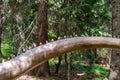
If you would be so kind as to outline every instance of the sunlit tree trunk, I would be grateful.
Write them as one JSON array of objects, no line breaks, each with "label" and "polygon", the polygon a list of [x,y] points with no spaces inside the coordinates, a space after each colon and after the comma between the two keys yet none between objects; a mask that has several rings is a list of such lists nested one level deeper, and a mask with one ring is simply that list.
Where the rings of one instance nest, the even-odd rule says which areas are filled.
[{"label": "sunlit tree trunk", "polygon": [[[48,29],[48,24],[47,13],[48,15],[47,10],[47,0],[40,0],[39,4],[38,5],[37,21],[37,38],[36,45],[39,46],[41,44],[45,44],[46,42],[47,39],[48,41],[48,33],[47,35]],[[47,76],[45,77],[49,76],[49,68],[48,61],[45,62],[39,66],[34,70],[33,69],[32,73],[39,76]]]},{"label": "sunlit tree trunk", "polygon": [[[112,6],[112,35],[116,37],[120,37],[120,0],[111,0]],[[114,49],[115,50],[112,50],[111,58],[111,62],[110,69],[111,67],[110,71],[109,80],[120,80],[120,50],[116,49]]]}]

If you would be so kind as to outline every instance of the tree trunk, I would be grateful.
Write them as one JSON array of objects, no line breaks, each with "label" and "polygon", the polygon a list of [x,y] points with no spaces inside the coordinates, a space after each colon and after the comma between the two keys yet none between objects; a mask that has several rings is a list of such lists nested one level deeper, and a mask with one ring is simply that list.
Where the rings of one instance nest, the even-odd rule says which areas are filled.
[{"label": "tree trunk", "polygon": [[58,74],[59,72],[59,68],[61,64],[62,56],[59,56],[58,59],[58,63],[54,64],[56,65],[55,73]]},{"label": "tree trunk", "polygon": [[1,49],[2,37],[2,4],[3,6],[2,0],[0,0],[0,58],[4,58],[4,55],[3,57]]},{"label": "tree trunk", "polygon": [[[47,35],[48,30],[48,26],[47,11],[47,0],[41,0],[38,5],[37,21],[37,38],[36,45],[39,46],[41,44],[45,44],[48,39],[48,33]],[[34,74],[38,76],[43,76],[48,77],[50,72],[49,73],[49,68],[48,61],[47,61],[43,63],[34,70],[33,69],[32,74]]]},{"label": "tree trunk", "polygon": [[1,49],[1,45],[2,33],[2,15],[1,17],[2,13],[1,11],[2,7],[2,1],[0,0],[0,57],[2,54]]},{"label": "tree trunk", "polygon": [[[120,0],[111,0],[112,6],[112,19],[113,17],[112,22],[112,35],[116,37],[120,37]],[[109,80],[120,80],[120,50],[116,49],[113,49],[111,55],[111,60],[110,69],[111,67],[110,71]]]},{"label": "tree trunk", "polygon": [[96,61],[95,59],[95,64],[99,64],[98,53],[97,48],[93,49],[92,48]]}]

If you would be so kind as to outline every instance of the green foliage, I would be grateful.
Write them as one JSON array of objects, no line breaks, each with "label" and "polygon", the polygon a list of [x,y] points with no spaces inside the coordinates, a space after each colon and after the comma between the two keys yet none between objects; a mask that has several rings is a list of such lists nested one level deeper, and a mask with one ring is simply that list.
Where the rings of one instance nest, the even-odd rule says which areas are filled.
[{"label": "green foliage", "polygon": [[98,79],[102,80],[106,78],[107,78],[107,77],[109,74],[108,70],[109,72],[109,68],[104,67],[100,65],[93,65],[91,66],[83,64],[77,64],[79,63],[75,64],[74,65],[74,70],[77,70],[78,72],[78,70],[83,73],[84,73],[86,74],[82,77],[85,79],[89,79],[94,80]]},{"label": "green foliage", "polygon": [[[37,4],[38,3],[34,2],[38,0],[27,0],[29,1],[23,0],[4,0],[4,2],[3,15],[6,15],[4,16],[3,17],[3,21],[2,19],[3,24],[2,39],[4,43],[1,44],[6,45],[8,45],[14,47],[14,53],[17,53],[18,51],[21,47],[21,45],[23,45],[22,47],[24,48],[24,41],[27,41],[26,45],[28,46],[33,43],[34,39],[33,41],[34,37],[33,36],[36,34],[32,32],[32,37],[30,35],[30,38],[33,38],[28,40],[30,41],[25,40],[29,37],[28,36],[31,32],[33,27],[33,23],[35,22],[35,17],[37,9]],[[3,52],[4,54],[5,52],[8,56],[9,55],[8,53],[11,53],[11,49],[9,50],[8,48],[4,47]],[[12,41],[11,44],[8,44],[6,40],[7,38],[8,42],[12,37]]]},{"label": "green foliage", "polygon": [[48,36],[50,36],[52,38],[57,38],[57,34],[52,30],[48,30]]},{"label": "green foliage", "polygon": [[13,52],[13,46],[11,46],[12,40],[8,39],[9,40],[5,39],[2,43],[1,47],[2,45],[2,49],[0,50],[2,50],[2,54],[7,57],[10,57]]},{"label": "green foliage", "polygon": [[[107,77],[109,74],[109,68],[105,67],[104,67],[101,65],[92,65],[84,64],[76,62],[75,61],[72,65],[72,71],[76,72],[85,73],[83,76],[80,76],[85,80],[89,79],[92,80],[102,80],[106,78],[107,78]],[[64,63],[62,63],[61,68],[61,69],[66,70],[68,66]],[[54,67],[54,64],[55,60],[54,62],[52,58],[50,61],[51,62],[49,62],[51,67]]]},{"label": "green foliage", "polygon": [[78,0],[77,3],[77,4],[81,4],[82,5],[77,5],[75,9],[76,18],[77,26],[81,27],[81,29],[82,31],[80,32],[85,31],[88,33],[85,35],[99,35],[97,36],[101,35],[103,36],[107,34],[108,33],[101,34],[107,29],[105,28],[111,19],[111,15],[104,15],[108,13],[110,14],[110,4],[109,6],[107,2],[106,4],[103,0],[99,0],[95,1],[94,0],[84,1]]},{"label": "green foliage", "polygon": [[[50,7],[49,12],[49,22],[51,27],[49,28],[52,29],[55,33],[59,32],[59,35],[57,36],[63,37],[65,35],[70,36],[68,35],[73,35],[73,36],[77,35],[82,36],[82,35],[91,36],[91,35],[96,36],[112,36],[107,32],[110,28],[110,26],[108,26],[111,22],[111,16],[110,7],[111,7],[109,3],[105,3],[104,0],[89,0],[87,1],[83,0],[69,1],[71,0],[63,1],[65,0],[60,0],[56,2],[55,0],[50,0],[49,3]],[[60,31],[57,31],[58,30]]]},{"label": "green foliage", "polygon": [[[107,32],[109,31],[111,27],[109,26],[111,23],[111,13],[110,9],[111,7],[110,3],[105,3],[104,0],[48,0],[48,8],[49,6],[48,13],[48,22],[49,28],[48,32],[49,40],[50,42],[52,38],[53,39],[57,40],[58,36],[60,38],[64,38],[64,36],[70,37],[71,35],[74,36],[78,35],[79,36],[105,36],[112,36]],[[37,5],[39,1],[40,0],[27,0],[29,1],[23,0],[3,0],[4,2],[3,16],[4,15],[5,15],[3,18],[3,31],[2,40],[3,38],[2,45],[2,51],[3,55],[8,57],[13,53],[13,49],[19,51],[17,50],[23,42],[24,43],[28,37],[28,36],[32,30],[33,26],[37,26],[36,25],[31,23],[33,22],[34,23],[34,19],[36,20]],[[74,70],[78,70],[86,73],[87,74],[83,77],[86,78],[95,78],[95,80],[97,80],[104,79],[108,74],[108,69],[105,69],[104,67],[97,65],[93,65],[93,64],[95,61],[95,57],[94,53],[90,50],[86,50],[82,51],[75,51],[73,55],[71,56],[75,59],[71,59],[73,60]],[[32,34],[32,37],[28,39],[26,45],[21,47],[24,47],[22,48],[30,47],[32,46],[36,39],[35,38],[37,33],[35,28]],[[58,62],[57,59],[57,58],[50,60],[50,65],[53,66],[54,66],[54,64]],[[105,50],[101,49],[100,51],[100,55],[103,57],[107,55],[103,54],[106,53]],[[86,64],[88,65],[79,64],[77,63],[81,61],[86,61]],[[65,62],[62,61],[62,66],[63,68],[66,67]],[[21,44],[18,46],[11,45],[14,43],[19,43]],[[89,66],[87,61],[87,60],[89,60]]]}]

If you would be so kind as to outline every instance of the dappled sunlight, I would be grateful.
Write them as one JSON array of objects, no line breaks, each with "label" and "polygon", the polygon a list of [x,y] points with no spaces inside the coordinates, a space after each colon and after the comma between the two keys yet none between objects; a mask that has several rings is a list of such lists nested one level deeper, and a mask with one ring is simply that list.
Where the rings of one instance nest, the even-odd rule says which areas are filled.
[{"label": "dappled sunlight", "polygon": [[86,74],[84,73],[76,73],[76,75],[80,77]]},{"label": "dappled sunlight", "polygon": [[51,50],[52,50],[59,44],[53,43],[54,44],[50,43],[47,43],[47,44],[43,46],[43,48]]}]

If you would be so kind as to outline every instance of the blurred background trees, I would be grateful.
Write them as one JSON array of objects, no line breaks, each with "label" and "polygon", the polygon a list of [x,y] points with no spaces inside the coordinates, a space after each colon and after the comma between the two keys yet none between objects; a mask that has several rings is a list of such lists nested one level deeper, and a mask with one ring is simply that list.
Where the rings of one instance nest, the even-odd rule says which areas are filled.
[{"label": "blurred background trees", "polygon": [[[27,0],[3,0],[2,17],[2,25],[3,23],[2,35],[1,50],[3,55],[10,58],[14,57],[36,46],[44,44],[47,42],[49,42],[60,39],[64,38],[75,37],[80,36],[78,37],[89,36],[100,36],[111,37],[112,28],[111,23],[112,25],[112,20],[111,5],[109,1],[105,0],[56,0]],[[74,70],[83,70],[85,71],[84,67],[89,68],[85,70],[92,71],[95,63],[96,65],[97,63],[97,70],[99,65],[109,66],[110,52],[106,49],[88,49],[90,50],[75,51],[69,54],[66,54],[57,58],[49,60],[49,64],[51,67],[56,65],[56,73],[59,73],[59,69],[60,65],[60,63],[62,67],[66,66],[66,69],[69,69],[69,66],[71,71]],[[105,78],[104,73],[102,74],[101,78]],[[43,1],[44,3],[42,4],[39,3]],[[105,75],[108,75],[108,72],[106,72]],[[47,64],[48,66],[48,61]],[[77,66],[75,65],[78,64]]]}]

